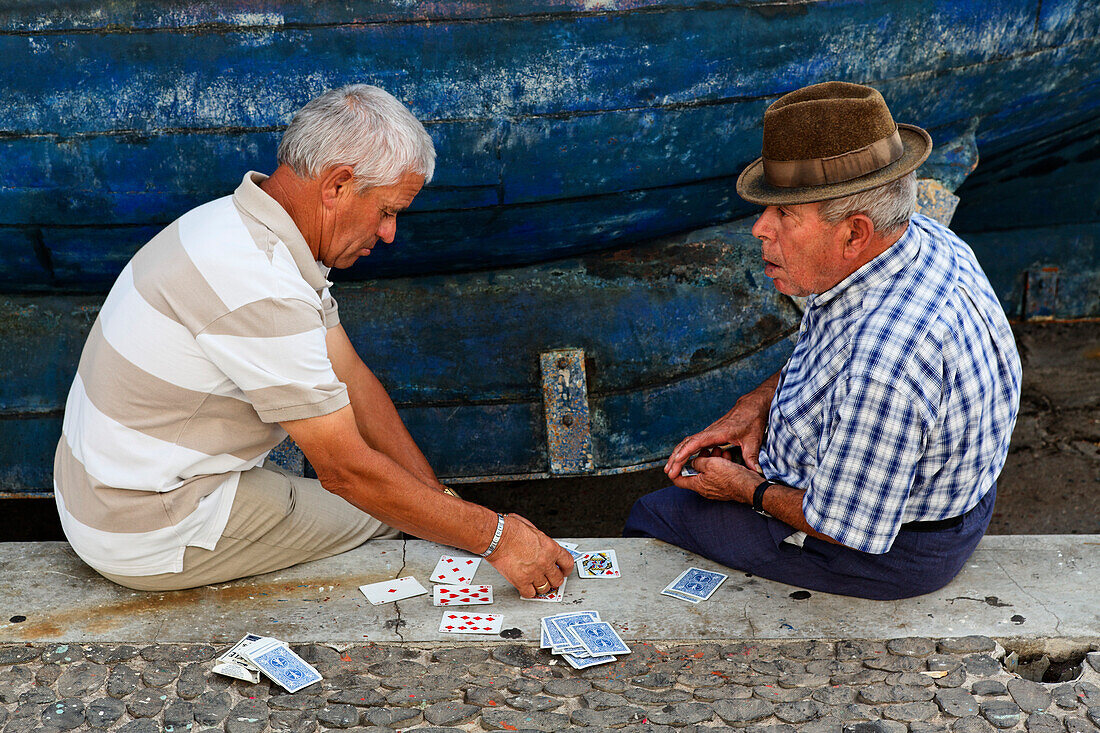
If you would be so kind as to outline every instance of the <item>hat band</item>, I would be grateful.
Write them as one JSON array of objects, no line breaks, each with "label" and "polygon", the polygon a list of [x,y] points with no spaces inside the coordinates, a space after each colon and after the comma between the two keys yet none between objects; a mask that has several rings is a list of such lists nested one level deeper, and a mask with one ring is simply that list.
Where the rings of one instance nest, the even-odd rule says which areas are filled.
[{"label": "hat band", "polygon": [[830,157],[787,161],[763,160],[763,168],[766,181],[774,187],[793,188],[837,183],[850,180],[884,168],[899,159],[904,154],[904,146],[897,128],[893,133],[862,148]]}]

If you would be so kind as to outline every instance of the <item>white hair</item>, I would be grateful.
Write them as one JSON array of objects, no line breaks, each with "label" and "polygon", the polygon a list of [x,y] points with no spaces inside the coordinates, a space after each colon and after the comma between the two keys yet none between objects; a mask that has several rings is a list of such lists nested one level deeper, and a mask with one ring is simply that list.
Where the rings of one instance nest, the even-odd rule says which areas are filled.
[{"label": "white hair", "polygon": [[328,91],[312,100],[297,112],[283,136],[278,149],[277,162],[290,166],[299,176],[314,179],[333,166],[348,165],[353,167],[357,188],[361,191],[373,187],[394,185],[408,172],[423,176],[428,183],[433,175],[436,155],[433,143],[423,126],[401,102],[380,88],[364,84],[353,84]]},{"label": "white hair", "polygon": [[822,220],[834,224],[854,214],[863,213],[871,219],[876,233],[888,233],[907,223],[915,211],[917,195],[916,172],[914,171],[905,176],[882,186],[841,198],[820,202],[818,214]]}]

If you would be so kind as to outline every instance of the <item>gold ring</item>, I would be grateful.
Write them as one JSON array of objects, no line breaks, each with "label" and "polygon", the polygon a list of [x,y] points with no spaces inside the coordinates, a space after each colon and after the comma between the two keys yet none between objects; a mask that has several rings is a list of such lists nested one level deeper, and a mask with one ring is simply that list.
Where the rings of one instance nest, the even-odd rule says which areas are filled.
[{"label": "gold ring", "polygon": [[551,583],[547,582],[539,586],[535,586],[535,591],[539,594],[543,594],[552,587]]}]

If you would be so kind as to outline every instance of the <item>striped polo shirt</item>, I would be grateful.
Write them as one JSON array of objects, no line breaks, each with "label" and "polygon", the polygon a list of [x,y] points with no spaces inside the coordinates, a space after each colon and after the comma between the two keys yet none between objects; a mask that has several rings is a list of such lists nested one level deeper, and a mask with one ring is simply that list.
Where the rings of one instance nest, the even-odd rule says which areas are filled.
[{"label": "striped polo shirt", "polygon": [[289,214],[258,186],[266,177],[250,171],[235,193],[189,211],[141,248],[123,270],[106,299],[87,339],[66,404],[62,436],[55,455],[54,489],[62,526],[75,552],[92,567],[116,575],[138,576],[181,571],[186,546],[213,549],[226,525],[241,472],[261,464],[269,451],[287,436],[277,422],[326,415],[349,404],[346,388],[336,377],[326,351],[325,331],[338,323],[336,304],[328,292],[327,269],[316,261]]}]

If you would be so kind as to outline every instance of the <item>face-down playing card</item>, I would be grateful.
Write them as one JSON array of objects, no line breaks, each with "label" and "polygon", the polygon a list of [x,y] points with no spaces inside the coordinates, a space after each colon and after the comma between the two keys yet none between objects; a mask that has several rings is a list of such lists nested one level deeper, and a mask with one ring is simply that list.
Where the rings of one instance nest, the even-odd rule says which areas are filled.
[{"label": "face-down playing card", "polygon": [[500,632],[504,615],[498,614],[480,614],[457,610],[448,610],[443,613],[439,629],[441,633],[495,634]]},{"label": "face-down playing card", "polygon": [[248,659],[260,669],[263,673],[289,692],[293,693],[322,679],[320,673],[308,663],[276,639],[266,638],[247,647],[244,652]]},{"label": "face-down playing card", "polygon": [[429,578],[431,583],[468,585],[472,583],[473,578],[481,562],[480,557],[442,555]]},{"label": "face-down playing card", "polygon": [[583,553],[577,561],[577,568],[578,576],[582,578],[619,578],[621,574],[614,550],[601,550]]},{"label": "face-down playing card", "polygon": [[692,567],[686,570],[665,588],[666,594],[682,598],[686,600],[701,601],[709,599],[711,596],[728,576],[722,573]]},{"label": "face-down playing card", "polygon": [[491,585],[462,586],[458,585],[435,585],[433,589],[433,606],[459,606],[489,604],[493,603],[493,589]]},{"label": "face-down playing card", "polygon": [[586,624],[578,624],[571,626],[569,630],[592,656],[629,654],[631,651],[611,625],[606,622],[600,621]]}]

